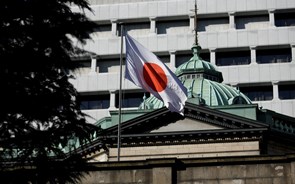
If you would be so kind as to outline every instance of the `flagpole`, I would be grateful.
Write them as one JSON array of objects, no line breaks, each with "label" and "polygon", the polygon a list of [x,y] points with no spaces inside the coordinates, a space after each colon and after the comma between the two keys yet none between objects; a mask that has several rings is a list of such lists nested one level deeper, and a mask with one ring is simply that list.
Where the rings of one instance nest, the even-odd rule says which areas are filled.
[{"label": "flagpole", "polygon": [[122,122],[121,116],[122,100],[122,70],[123,54],[123,24],[121,24],[121,43],[120,60],[120,79],[119,96],[119,117],[118,128],[118,132],[117,149],[118,151],[117,156],[117,160],[120,161],[120,155],[121,139],[121,120]]}]

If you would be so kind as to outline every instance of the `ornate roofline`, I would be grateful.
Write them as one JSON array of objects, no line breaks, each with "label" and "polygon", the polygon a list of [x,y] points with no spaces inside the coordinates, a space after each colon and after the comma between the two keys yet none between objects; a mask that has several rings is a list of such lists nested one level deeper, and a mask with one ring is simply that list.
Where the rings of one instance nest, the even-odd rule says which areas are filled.
[{"label": "ornate roofline", "polygon": [[[207,130],[191,131],[169,132],[156,133],[140,134],[123,134],[121,137],[122,146],[126,147],[147,146],[173,145],[180,144],[192,144],[215,143],[233,142],[256,141],[262,141],[264,133],[269,129],[266,128],[253,128],[249,129],[231,129],[223,130],[225,129]],[[110,146],[113,147],[117,146],[117,137],[114,135],[109,136],[101,137],[102,140]]]}]

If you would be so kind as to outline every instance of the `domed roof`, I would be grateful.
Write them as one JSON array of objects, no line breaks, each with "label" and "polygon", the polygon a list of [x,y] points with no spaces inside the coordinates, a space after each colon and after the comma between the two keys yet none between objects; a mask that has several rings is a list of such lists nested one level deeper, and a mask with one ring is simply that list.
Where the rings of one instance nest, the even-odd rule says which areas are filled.
[{"label": "domed roof", "polygon": [[177,68],[175,72],[175,74],[179,77],[183,75],[190,74],[204,74],[203,77],[219,82],[222,82],[223,80],[222,73],[216,70],[214,66],[210,63],[202,59],[198,54],[201,49],[199,46],[194,45],[192,48],[193,53],[193,57],[188,61],[184,63]]},{"label": "domed roof", "polygon": [[[221,83],[223,80],[222,73],[216,70],[214,66],[210,63],[201,59],[198,54],[200,47],[198,46],[192,46],[193,54],[194,54],[192,58],[178,67],[175,73],[183,84],[188,90],[188,102],[199,104],[201,100],[204,105],[211,106],[218,106],[240,104],[252,104],[248,97],[235,88]],[[139,108],[142,109],[155,109],[163,107],[164,105],[162,101],[153,96],[151,96],[142,103]]]}]

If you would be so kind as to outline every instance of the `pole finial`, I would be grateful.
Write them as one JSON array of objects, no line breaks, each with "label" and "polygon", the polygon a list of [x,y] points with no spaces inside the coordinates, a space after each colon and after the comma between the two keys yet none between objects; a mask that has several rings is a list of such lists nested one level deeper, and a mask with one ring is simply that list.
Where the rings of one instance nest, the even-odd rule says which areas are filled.
[{"label": "pole finial", "polygon": [[194,25],[195,23],[194,27],[195,31],[195,45],[199,45],[198,42],[197,26],[197,9],[198,11],[197,6],[197,0],[195,0],[195,9],[194,7],[195,18],[194,18],[195,20]]}]

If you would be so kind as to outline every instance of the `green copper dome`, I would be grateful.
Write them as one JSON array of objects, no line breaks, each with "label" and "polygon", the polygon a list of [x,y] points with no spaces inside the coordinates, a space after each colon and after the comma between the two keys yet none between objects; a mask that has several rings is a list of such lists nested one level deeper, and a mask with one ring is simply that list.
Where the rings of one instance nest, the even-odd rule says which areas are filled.
[{"label": "green copper dome", "polygon": [[223,80],[222,73],[216,70],[214,66],[210,63],[206,61],[202,60],[202,59],[198,54],[201,49],[199,46],[193,46],[192,49],[193,53],[193,57],[188,61],[179,66],[176,70],[175,74],[180,78],[183,78],[180,76],[192,76],[189,74],[201,75],[205,78],[219,82],[222,82]]},{"label": "green copper dome", "polygon": [[[200,47],[198,46],[192,46],[193,54],[194,54],[192,58],[178,67],[175,73],[183,84],[188,90],[188,100],[192,103],[200,104],[201,103],[208,106],[219,106],[239,104],[252,104],[248,97],[235,88],[221,83],[223,80],[222,73],[216,70],[214,66],[210,63],[201,59],[198,54]],[[146,99],[144,97],[144,102],[140,105],[139,109],[155,109],[163,107],[164,105],[162,101],[153,96]]]}]

